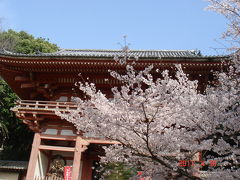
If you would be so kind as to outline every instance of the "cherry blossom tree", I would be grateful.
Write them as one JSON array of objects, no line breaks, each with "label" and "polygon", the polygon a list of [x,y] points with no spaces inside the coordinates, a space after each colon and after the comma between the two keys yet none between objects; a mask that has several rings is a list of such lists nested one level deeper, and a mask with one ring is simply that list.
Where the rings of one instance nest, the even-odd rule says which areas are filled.
[{"label": "cherry blossom tree", "polygon": [[239,0],[205,0],[207,1],[211,4],[206,9],[214,11],[220,14],[225,16],[228,21],[228,27],[227,31],[223,34],[223,37],[228,38],[232,39],[230,40],[235,40],[238,44],[239,42],[240,28],[240,4]]},{"label": "cherry blossom tree", "polygon": [[[215,87],[209,87],[207,88],[205,97],[207,100],[206,108],[205,106],[204,111],[208,115],[209,120],[210,124],[209,133],[203,138],[211,140],[211,148],[207,149],[211,152],[209,157],[211,160],[215,160],[218,164],[218,168],[211,169],[214,173],[211,174],[211,179],[217,179],[221,178],[230,179],[238,179],[240,176],[239,165],[240,167],[240,149],[239,145],[240,135],[240,128],[239,124],[240,116],[240,84],[239,69],[239,65],[233,64],[230,68],[228,73],[220,73],[217,75],[219,84]],[[236,55],[232,55],[233,61],[240,58]]]},{"label": "cherry blossom tree", "polygon": [[[201,94],[198,94],[196,81],[190,81],[178,65],[177,68],[176,79],[171,78],[167,70],[161,73],[162,78],[154,79],[150,72],[154,70],[152,66],[138,72],[130,65],[126,65],[126,74],[122,75],[112,70],[111,75],[123,84],[121,87],[114,87],[112,90],[113,98],[107,98],[105,94],[96,89],[95,85],[87,82],[85,83],[79,82],[79,88],[88,96],[87,100],[83,100],[79,98],[74,98],[78,105],[78,110],[70,113],[59,115],[63,118],[75,124],[76,127],[87,134],[90,133],[96,136],[118,141],[121,145],[118,144],[105,148],[106,156],[102,158],[102,161],[111,162],[122,162],[136,166],[140,166],[143,171],[149,175],[161,173],[163,175],[173,172],[186,176],[190,178],[194,178],[190,170],[186,170],[178,166],[179,160],[186,159],[192,159],[195,154],[200,150],[206,149],[209,145],[209,140],[199,141],[205,136],[204,124],[201,123],[203,118],[207,123],[208,116],[204,117],[201,107],[205,102]],[[180,152],[184,150],[184,153]]]},{"label": "cherry blossom tree", "polygon": [[217,75],[218,81],[218,85],[215,87],[208,87],[206,91],[206,97],[208,101],[209,110],[211,109],[215,111],[209,112],[209,119],[213,122],[217,122],[218,124],[216,127],[215,131],[210,137],[213,141],[213,148],[210,150],[216,154],[210,158],[215,158],[219,163],[219,167],[216,173],[212,174],[212,178],[238,179],[240,176],[239,168],[240,164],[239,139],[240,139],[239,127],[240,113],[240,60],[239,54],[240,22],[240,0],[207,0],[210,4],[207,9],[212,10],[220,14],[225,16],[228,21],[228,26],[227,30],[222,36],[228,40],[230,40],[233,46],[228,48],[235,51],[229,55],[229,61],[230,59],[228,72],[222,72]]},{"label": "cherry blossom tree", "polygon": [[[184,73],[179,65],[176,65],[176,73],[175,78],[170,77],[169,72],[165,71],[161,73],[156,70],[161,78],[154,79],[152,75],[153,70],[153,66],[148,67],[141,71],[135,71],[134,66],[126,63],[127,58],[117,58],[121,63],[126,65],[126,74],[120,74],[114,71],[110,72],[111,76],[121,82],[122,86],[113,88],[112,91],[113,98],[107,98],[107,95],[96,89],[94,84],[87,82],[78,82],[80,90],[84,92],[88,98],[85,100],[78,98],[74,98],[79,107],[77,111],[71,111],[71,113],[59,114],[63,118],[73,123],[80,131],[100,137],[117,141],[121,143],[109,147],[105,147],[106,156],[101,158],[103,162],[121,162],[141,168],[146,175],[154,176],[160,173],[162,177],[173,176],[184,176],[193,179],[198,179],[193,167],[188,168],[179,166],[180,160],[193,160],[195,155],[199,152],[206,150],[219,149],[222,144],[213,143],[215,136],[219,131],[219,121],[218,116],[222,118],[225,117],[217,111],[220,100],[215,106],[214,100],[222,96],[216,97],[214,91],[209,88],[209,92],[205,95],[199,94],[197,88],[198,84],[197,81],[190,81]],[[196,162],[193,166],[199,167],[201,162]],[[128,48],[124,48],[124,54],[127,55]]]},{"label": "cherry blossom tree", "polygon": [[[106,155],[100,159],[102,162],[123,163],[137,167],[142,170],[144,175],[153,177],[157,175],[166,178],[169,176],[177,178],[184,177],[191,179],[202,179],[198,172],[202,162],[192,161],[198,152],[211,152],[207,160],[216,162],[213,167],[205,162],[209,172],[207,179],[236,179],[240,177],[239,167],[240,157],[239,146],[240,134],[239,115],[240,109],[239,105],[240,99],[240,76],[239,51],[229,56],[230,64],[228,72],[219,72],[216,76],[219,82],[212,87],[207,87],[206,91],[202,94],[197,91],[198,81],[190,81],[179,65],[176,65],[176,72],[175,77],[171,77],[168,71],[159,72],[152,66],[148,67],[143,70],[136,70],[133,64],[129,64],[127,56],[129,50],[127,47],[123,47],[124,58],[115,57],[119,62],[126,67],[126,74],[121,74],[115,71],[110,71],[111,76],[121,82],[121,87],[116,87],[112,88],[112,98],[107,98],[107,95],[96,88],[95,84],[88,82],[79,82],[78,85],[80,90],[86,95],[86,99],[75,98],[78,108],[77,110],[66,113],[57,112],[58,115],[74,124],[78,130],[95,136],[118,141],[120,143],[115,145],[104,147]],[[238,14],[240,1],[236,0],[208,0],[211,4],[208,8],[222,14],[230,20],[229,28],[225,36],[231,37],[234,41],[238,41],[239,35],[239,18]],[[183,160],[187,160],[192,163],[189,167],[183,166],[179,163]],[[159,78],[152,77],[157,73]]]}]

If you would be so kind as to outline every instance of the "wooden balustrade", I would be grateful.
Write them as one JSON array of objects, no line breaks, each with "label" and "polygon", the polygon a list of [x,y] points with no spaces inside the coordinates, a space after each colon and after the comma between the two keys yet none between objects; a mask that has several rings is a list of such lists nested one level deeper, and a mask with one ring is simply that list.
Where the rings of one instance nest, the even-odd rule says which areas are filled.
[{"label": "wooden balustrade", "polygon": [[33,179],[35,180],[64,180],[64,178],[56,177],[51,177],[47,176],[43,177],[38,176]]},{"label": "wooden balustrade", "polygon": [[65,102],[47,101],[41,101],[23,100],[19,100],[21,101],[17,101],[16,105],[14,108],[10,109],[15,112],[21,112],[19,111],[30,112],[35,112],[33,111],[40,112],[49,113],[49,111],[52,115],[56,110],[58,110],[62,112],[68,112],[72,110],[76,110],[78,107],[76,103],[72,102]]}]

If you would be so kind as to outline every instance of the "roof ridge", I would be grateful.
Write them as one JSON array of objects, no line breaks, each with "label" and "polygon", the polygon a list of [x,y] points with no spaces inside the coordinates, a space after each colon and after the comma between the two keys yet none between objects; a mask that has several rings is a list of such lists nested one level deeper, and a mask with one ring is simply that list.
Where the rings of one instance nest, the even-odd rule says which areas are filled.
[{"label": "roof ridge", "polygon": [[115,51],[119,51],[121,50],[117,50],[111,49],[113,50],[109,49],[61,49],[64,51],[96,51],[103,52],[107,51],[110,52]]},{"label": "roof ridge", "polygon": [[[160,51],[169,52],[183,52],[181,51],[188,52],[198,52],[198,50],[186,50],[182,49],[182,50],[177,49],[175,50],[159,49],[129,49],[129,51],[136,51],[140,52],[142,51],[146,51],[151,52],[149,51],[162,52]],[[123,50],[119,49],[69,49],[61,48],[63,49],[59,49],[61,50],[57,52],[68,51],[93,51],[97,52],[95,51],[102,52],[115,52],[117,51],[118,52]]]}]

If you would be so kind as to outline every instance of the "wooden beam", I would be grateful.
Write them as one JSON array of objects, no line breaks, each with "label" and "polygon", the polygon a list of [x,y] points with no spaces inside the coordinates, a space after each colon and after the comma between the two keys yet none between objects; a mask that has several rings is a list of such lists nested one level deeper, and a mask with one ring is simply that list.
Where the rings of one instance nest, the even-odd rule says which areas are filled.
[{"label": "wooden beam", "polygon": [[41,139],[57,140],[70,141],[75,141],[76,139],[76,137],[70,136],[65,136],[61,137],[63,136],[59,136],[55,135],[57,136],[49,135],[41,135]]},{"label": "wooden beam", "polygon": [[36,87],[35,83],[22,83],[21,86],[21,88],[32,88]]},{"label": "wooden beam", "polygon": [[34,180],[34,176],[37,162],[38,158],[39,151],[39,147],[41,142],[40,135],[39,133],[35,133],[34,137],[34,141],[33,141],[31,153],[29,162],[28,167],[26,178],[28,180]]},{"label": "wooden beam", "polygon": [[39,147],[40,150],[50,150],[61,151],[70,152],[74,152],[75,148],[71,147],[67,147],[57,146],[41,145]]},{"label": "wooden beam", "polygon": [[120,142],[116,141],[108,140],[94,139],[84,139],[90,143],[95,144],[122,144]]},{"label": "wooden beam", "polygon": [[15,76],[14,80],[20,82],[29,81],[30,79],[28,77],[24,76]]}]

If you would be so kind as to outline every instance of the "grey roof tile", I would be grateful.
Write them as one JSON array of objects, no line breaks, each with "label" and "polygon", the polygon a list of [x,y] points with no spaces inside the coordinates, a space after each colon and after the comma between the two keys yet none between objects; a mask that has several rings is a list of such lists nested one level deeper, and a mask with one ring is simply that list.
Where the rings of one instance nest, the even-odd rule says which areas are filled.
[{"label": "grey roof tile", "polygon": [[[129,50],[128,55],[133,57],[136,56],[140,58],[153,58],[172,57],[201,57],[201,54],[200,56],[199,51],[191,50]],[[119,55],[123,54],[121,50],[85,50],[81,49],[77,50],[63,49],[55,53],[50,53],[53,55],[59,55],[66,56],[71,55],[82,56],[101,57],[114,57],[115,55]]]},{"label": "grey roof tile", "polygon": [[0,169],[4,169],[15,170],[25,170],[27,169],[28,163],[27,161],[12,161],[4,160],[0,160]]},{"label": "grey roof tile", "polygon": [[[113,57],[117,55],[120,56],[124,53],[120,50],[104,50],[84,49],[62,49],[58,51],[53,53],[41,53],[33,55],[29,55],[17,53],[10,52],[5,50],[1,51],[0,54],[18,55],[27,56],[67,56],[88,57],[109,57],[109,58]],[[195,57],[202,57],[199,51],[193,50],[129,50],[127,54],[131,57],[146,58],[160,58],[175,57],[179,58],[190,57],[188,58]]]},{"label": "grey roof tile", "polygon": [[[27,54],[15,53],[0,49],[0,55],[7,56],[18,57],[43,58],[47,57],[62,58],[62,57],[67,58],[97,58],[101,59],[106,58],[113,58],[116,56],[124,56],[124,53],[120,50],[106,50],[84,49],[62,49],[56,52],[50,53]],[[207,56],[203,56],[198,50],[129,50],[128,55],[128,56],[136,58],[145,59],[182,59],[190,59],[193,61],[198,60],[196,59],[202,60],[206,59],[216,61],[214,60],[219,61],[220,58],[226,58],[230,56],[228,55]]]}]

